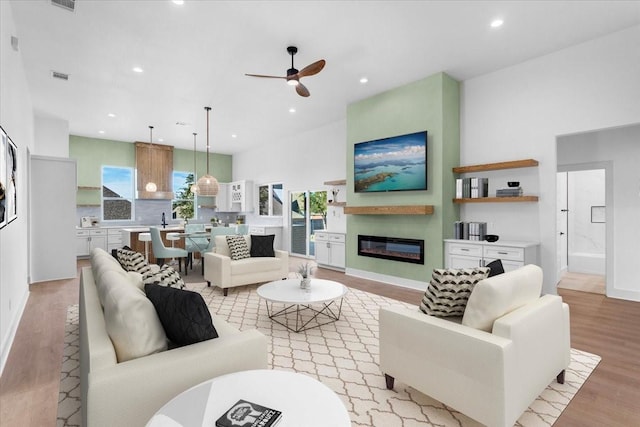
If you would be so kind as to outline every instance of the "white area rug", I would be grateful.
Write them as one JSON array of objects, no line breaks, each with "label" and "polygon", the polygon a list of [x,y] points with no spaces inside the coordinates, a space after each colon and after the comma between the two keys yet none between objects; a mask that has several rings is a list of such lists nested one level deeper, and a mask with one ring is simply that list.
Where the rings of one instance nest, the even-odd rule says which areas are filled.
[{"label": "white area rug", "polygon": [[[407,304],[351,288],[344,300],[339,321],[300,333],[291,332],[268,318],[265,306],[256,293],[257,285],[230,289],[226,298],[218,288],[208,288],[205,283],[189,283],[187,288],[201,293],[212,312],[225,317],[232,324],[241,329],[257,329],[271,338],[269,348],[269,363],[272,368],[305,373],[329,386],[340,396],[349,411],[353,427],[479,426],[480,424],[460,413],[397,381],[394,390],[386,390],[384,377],[378,368],[378,308],[382,306]],[[600,361],[600,356],[572,349],[572,359],[563,384],[552,382],[520,418],[516,426],[547,426],[552,425]],[[78,370],[77,306],[69,306],[65,338],[65,346],[58,414],[58,426],[80,426]]]}]

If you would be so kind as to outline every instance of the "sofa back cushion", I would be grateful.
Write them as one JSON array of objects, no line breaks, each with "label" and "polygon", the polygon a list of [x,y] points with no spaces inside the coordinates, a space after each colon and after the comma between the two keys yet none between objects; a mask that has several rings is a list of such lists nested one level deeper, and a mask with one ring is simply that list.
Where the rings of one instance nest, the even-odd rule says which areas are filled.
[{"label": "sofa back cushion", "polygon": [[140,288],[126,281],[127,273],[120,271],[108,271],[104,273],[102,278],[105,293],[103,298],[104,314],[106,329],[115,349],[118,362],[122,362],[162,351],[167,349],[167,337],[153,305]]},{"label": "sofa back cushion", "polygon": [[473,328],[491,332],[495,320],[516,309],[541,297],[543,274],[541,268],[535,265],[527,265],[518,269],[482,280],[476,284],[469,298],[462,320],[462,324]]}]

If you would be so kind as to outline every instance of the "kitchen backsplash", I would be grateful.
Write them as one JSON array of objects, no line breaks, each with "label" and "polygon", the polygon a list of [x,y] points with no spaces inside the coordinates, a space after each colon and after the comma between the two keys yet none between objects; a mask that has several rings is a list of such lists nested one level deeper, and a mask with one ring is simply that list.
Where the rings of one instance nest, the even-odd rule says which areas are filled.
[{"label": "kitchen backsplash", "polygon": [[[179,224],[181,220],[172,218],[170,200],[147,200],[137,199],[135,202],[135,220],[129,221],[100,221],[101,217],[101,206],[77,206],[76,211],[77,226],[81,225],[81,217],[93,216],[99,219],[99,225],[121,225],[125,226],[132,225],[144,225],[161,224],[162,214],[164,212],[168,224]],[[225,213],[217,212],[213,209],[205,208],[199,208],[198,211],[197,219],[191,220],[192,223],[210,223],[211,217],[217,217],[224,223],[236,223],[237,213]]]}]

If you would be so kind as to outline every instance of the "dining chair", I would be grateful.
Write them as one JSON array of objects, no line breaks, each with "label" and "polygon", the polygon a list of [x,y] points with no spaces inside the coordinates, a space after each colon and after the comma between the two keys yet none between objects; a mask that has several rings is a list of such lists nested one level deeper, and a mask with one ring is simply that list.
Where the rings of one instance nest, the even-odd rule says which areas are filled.
[{"label": "dining chair", "polygon": [[170,247],[166,247],[163,242],[159,229],[155,227],[150,227],[149,230],[151,235],[152,249],[158,265],[162,266],[166,259],[174,258],[178,259],[179,270],[181,273],[182,260],[184,257],[185,261],[185,275],[187,275],[187,265],[186,258],[188,257],[188,253],[185,249]]},{"label": "dining chair", "polygon": [[[189,263],[192,270],[193,268],[193,254],[196,252],[200,253],[201,257],[204,249],[208,247],[209,241],[207,237],[195,237],[185,236],[185,248],[189,254],[188,259],[188,265]],[[205,233],[205,224],[186,224],[185,227],[185,234],[200,233]]]}]

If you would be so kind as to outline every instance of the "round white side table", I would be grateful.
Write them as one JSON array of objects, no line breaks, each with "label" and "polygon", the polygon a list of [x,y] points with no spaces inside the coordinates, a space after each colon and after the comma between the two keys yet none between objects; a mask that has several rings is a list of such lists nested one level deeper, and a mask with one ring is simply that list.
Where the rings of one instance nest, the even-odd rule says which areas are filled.
[{"label": "round white side table", "polygon": [[351,424],[348,412],[340,397],[327,386],[307,375],[287,371],[266,369],[236,372],[211,379],[181,393],[160,408],[148,423],[146,427],[187,426],[214,426],[216,421],[240,399],[283,412],[277,427],[349,427]]}]

